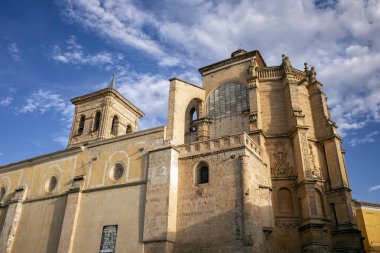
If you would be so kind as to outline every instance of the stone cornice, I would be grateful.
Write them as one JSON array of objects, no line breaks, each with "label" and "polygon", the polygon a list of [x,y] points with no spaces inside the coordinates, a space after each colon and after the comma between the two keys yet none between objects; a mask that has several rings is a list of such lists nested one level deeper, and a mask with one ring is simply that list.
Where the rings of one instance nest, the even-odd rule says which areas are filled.
[{"label": "stone cornice", "polygon": [[359,209],[364,208],[368,208],[380,210],[380,204],[378,203],[362,202],[354,200],[353,202],[354,202],[356,208]]},{"label": "stone cornice", "polygon": [[21,161],[0,166],[0,171],[15,169],[28,165],[29,166],[49,160],[59,158],[66,156],[83,151],[83,147],[72,147],[70,148],[69,148],[50,153],[23,160]]},{"label": "stone cornice", "polygon": [[207,72],[208,72],[212,70],[220,68],[225,67],[236,62],[244,60],[255,56],[257,60],[259,68],[260,67],[266,67],[266,64],[259,51],[258,50],[254,50],[254,51],[247,52],[225,60],[200,68],[199,71],[203,77]]},{"label": "stone cornice", "polygon": [[117,98],[121,101],[127,106],[131,108],[139,117],[143,117],[145,115],[143,111],[142,111],[128,100],[115,89],[111,88],[106,88],[95,92],[73,98],[71,101],[74,105],[78,105],[82,103],[84,103],[91,99],[92,100],[97,97],[101,98],[109,95],[113,96]]},{"label": "stone cornice", "polygon": [[169,82],[175,81],[176,80],[187,84],[192,86],[196,88],[198,88],[202,90],[203,90],[205,89],[201,87],[191,83],[187,81],[181,79],[177,77],[173,77],[169,79]]}]

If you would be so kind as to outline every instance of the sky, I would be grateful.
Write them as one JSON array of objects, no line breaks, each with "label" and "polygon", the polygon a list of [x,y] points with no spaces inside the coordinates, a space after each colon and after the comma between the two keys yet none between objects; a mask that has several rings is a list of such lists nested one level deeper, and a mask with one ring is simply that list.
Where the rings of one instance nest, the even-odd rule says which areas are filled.
[{"label": "sky", "polygon": [[106,86],[115,72],[119,91],[128,99],[144,111],[146,115],[140,122],[139,130],[167,124],[168,79],[175,76],[201,86],[198,68],[230,57],[231,52],[239,48],[247,50],[259,50],[269,66],[281,65],[281,54],[288,55],[294,67],[303,70],[303,63],[308,62],[309,66],[315,66],[317,78],[324,86],[333,119],[337,123],[346,153],[346,163],[354,199],[380,203],[380,0],[280,0],[276,1],[258,0],[229,1],[175,0],[56,0],[49,1],[1,0],[0,8],[0,164],[5,164],[66,148],[73,115],[71,98],[98,90]]}]

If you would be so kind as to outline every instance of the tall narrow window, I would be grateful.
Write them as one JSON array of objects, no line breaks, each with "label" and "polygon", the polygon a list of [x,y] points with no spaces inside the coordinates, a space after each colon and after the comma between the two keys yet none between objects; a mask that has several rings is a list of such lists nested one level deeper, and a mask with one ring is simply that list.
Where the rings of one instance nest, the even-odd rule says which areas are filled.
[{"label": "tall narrow window", "polygon": [[80,119],[78,131],[78,134],[82,134],[84,129],[85,121],[85,117],[83,114]]},{"label": "tall narrow window", "polygon": [[201,166],[200,173],[200,184],[208,183],[209,181],[209,168],[207,166],[203,166],[202,168]]},{"label": "tall narrow window", "polygon": [[132,132],[132,128],[131,125],[127,125],[126,130],[126,134],[127,134]]},{"label": "tall narrow window", "polygon": [[117,116],[116,115],[113,117],[111,129],[111,134],[114,134],[112,135],[117,136],[118,130],[118,126],[119,120]]},{"label": "tall narrow window", "polygon": [[190,132],[195,132],[197,130],[194,124],[194,121],[198,119],[198,117],[197,112],[195,108],[192,108],[190,111]]},{"label": "tall narrow window", "polygon": [[100,127],[101,113],[98,111],[95,116],[94,124],[94,128],[93,131],[97,131],[99,128]]}]

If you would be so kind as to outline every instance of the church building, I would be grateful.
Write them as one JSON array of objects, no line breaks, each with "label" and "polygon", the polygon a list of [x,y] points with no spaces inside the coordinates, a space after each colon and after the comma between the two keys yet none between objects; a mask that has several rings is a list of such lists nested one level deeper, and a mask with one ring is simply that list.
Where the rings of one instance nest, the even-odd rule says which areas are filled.
[{"label": "church building", "polygon": [[239,48],[229,58],[199,69],[203,83],[198,86],[175,77],[169,80],[168,125],[137,132],[139,120],[145,113],[116,90],[115,77],[107,88],[72,99],[75,111],[67,148],[59,151],[6,165],[0,167],[0,253],[82,253],[86,252],[113,253],[292,253],[363,252],[361,234],[357,227],[350,187],[340,137],[331,116],[323,86],[316,78],[316,70],[305,65],[304,71],[293,68],[289,57],[283,55],[278,66],[267,66],[259,51],[246,51]]}]

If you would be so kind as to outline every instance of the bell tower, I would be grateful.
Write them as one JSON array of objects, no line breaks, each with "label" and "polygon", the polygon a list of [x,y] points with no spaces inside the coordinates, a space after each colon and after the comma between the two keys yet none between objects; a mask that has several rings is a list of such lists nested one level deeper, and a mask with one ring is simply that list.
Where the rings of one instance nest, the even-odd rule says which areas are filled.
[{"label": "bell tower", "polygon": [[144,114],[143,112],[124,97],[116,90],[116,83],[115,76],[114,74],[108,87],[92,93],[74,98],[70,101],[75,105],[75,111],[68,145],[69,147],[87,144],[89,142],[98,140],[111,138],[133,132],[137,129],[139,120]]}]

